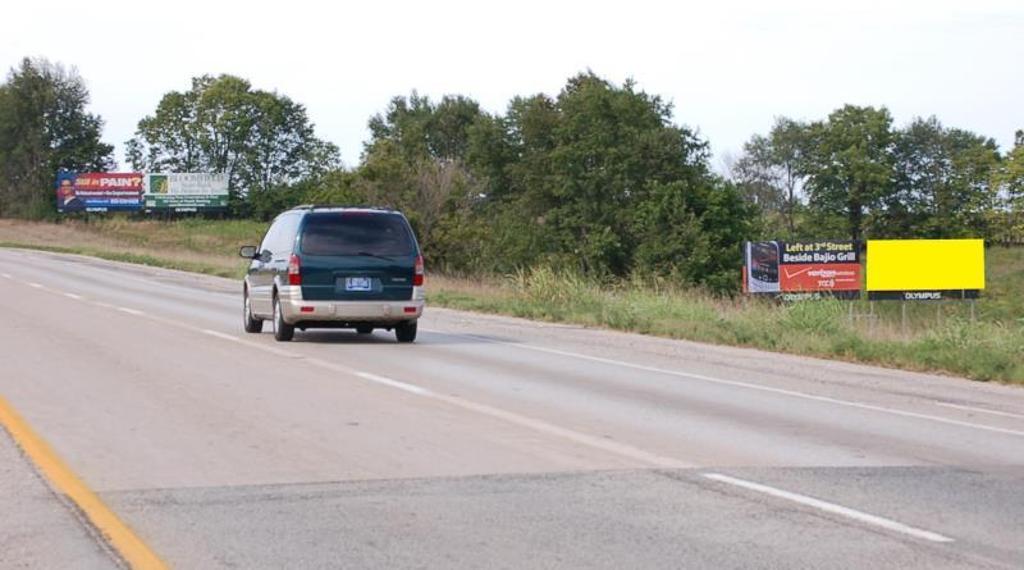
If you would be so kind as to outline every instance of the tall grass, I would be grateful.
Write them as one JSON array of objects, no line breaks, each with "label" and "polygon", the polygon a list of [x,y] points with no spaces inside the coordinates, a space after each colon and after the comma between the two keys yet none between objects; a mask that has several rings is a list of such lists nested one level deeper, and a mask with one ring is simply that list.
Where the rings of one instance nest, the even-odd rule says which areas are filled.
[{"label": "tall grass", "polygon": [[[449,307],[500,313],[527,318],[573,323],[696,341],[749,347],[920,370],[948,372],[979,380],[1024,383],[1024,322],[974,322],[958,315],[923,324],[919,319],[905,330],[891,315],[876,314],[874,318],[851,318],[851,305],[846,301],[826,300],[782,304],[771,300],[744,298],[724,298],[689,289],[637,279],[607,283],[597,282],[574,274],[543,267],[519,272],[503,280],[468,282],[441,278],[434,280],[430,301]],[[864,311],[867,303],[853,303],[854,313]]]}]

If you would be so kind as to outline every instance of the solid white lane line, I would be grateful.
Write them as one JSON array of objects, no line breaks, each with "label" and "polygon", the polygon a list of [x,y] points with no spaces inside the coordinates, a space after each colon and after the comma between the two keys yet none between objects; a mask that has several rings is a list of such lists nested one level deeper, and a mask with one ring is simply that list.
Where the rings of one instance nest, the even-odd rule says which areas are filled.
[{"label": "solid white lane line", "polygon": [[870,525],[933,542],[947,543],[955,540],[937,533],[906,525],[899,522],[807,496],[750,481],[716,473],[706,473],[702,476],[708,479],[776,497],[833,514],[849,518]]},{"label": "solid white lane line", "polygon": [[45,288],[42,284],[34,282],[31,282],[27,284],[31,287],[39,289],[43,289]]},{"label": "solid white lane line", "polygon": [[936,402],[936,405],[961,410],[988,414],[1006,417],[1024,419],[1024,415],[976,407],[943,402]]},{"label": "solid white lane line", "polygon": [[706,382],[744,388],[847,407],[930,421],[1014,436],[1024,437],[1024,431],[968,422],[927,414],[903,410],[876,405],[844,400],[758,384],[719,378],[693,373],[672,370],[572,352],[531,345],[496,340],[476,335],[468,334],[447,333],[442,331],[427,331],[450,335],[454,334],[486,342],[540,352],[554,354],[662,374],[693,379]]},{"label": "solid white lane line", "polygon": [[69,298],[77,300],[83,300],[82,296],[73,293],[65,292],[64,291],[63,295]]},{"label": "solid white lane line", "polygon": [[144,315],[144,312],[135,309],[124,307],[117,307],[116,310],[129,314],[136,316],[140,316]]}]

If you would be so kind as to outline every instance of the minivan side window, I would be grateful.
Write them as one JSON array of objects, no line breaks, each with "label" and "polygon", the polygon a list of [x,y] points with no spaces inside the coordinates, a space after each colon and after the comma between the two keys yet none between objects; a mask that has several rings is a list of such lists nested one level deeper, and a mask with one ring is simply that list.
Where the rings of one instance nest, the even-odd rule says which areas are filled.
[{"label": "minivan side window", "polygon": [[266,235],[260,248],[260,252],[268,250],[272,253],[273,259],[287,259],[292,250],[297,229],[301,219],[300,215],[292,214],[288,214],[280,217],[274,222]]}]

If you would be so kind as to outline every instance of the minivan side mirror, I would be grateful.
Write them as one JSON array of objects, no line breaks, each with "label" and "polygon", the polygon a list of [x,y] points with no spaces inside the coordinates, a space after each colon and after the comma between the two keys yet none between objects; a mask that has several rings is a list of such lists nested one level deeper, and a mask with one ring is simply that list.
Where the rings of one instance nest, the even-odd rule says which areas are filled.
[{"label": "minivan side mirror", "polygon": [[246,246],[242,246],[239,251],[239,255],[244,258],[251,259],[255,259],[257,256],[257,246],[248,245]]}]

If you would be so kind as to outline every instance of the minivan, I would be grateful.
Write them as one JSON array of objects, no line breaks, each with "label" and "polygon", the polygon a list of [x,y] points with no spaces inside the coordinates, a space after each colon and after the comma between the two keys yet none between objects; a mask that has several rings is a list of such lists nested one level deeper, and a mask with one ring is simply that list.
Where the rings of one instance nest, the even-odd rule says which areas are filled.
[{"label": "minivan", "polygon": [[418,321],[425,305],[423,257],[413,231],[404,215],[392,209],[304,205],[284,212],[275,218],[259,246],[243,246],[238,253],[251,261],[243,284],[243,323],[246,333],[262,332],[264,321],[270,321],[277,341],[291,341],[296,329],[323,328],[349,328],[368,335],[376,329],[394,330],[399,343],[409,343],[415,341]]}]

